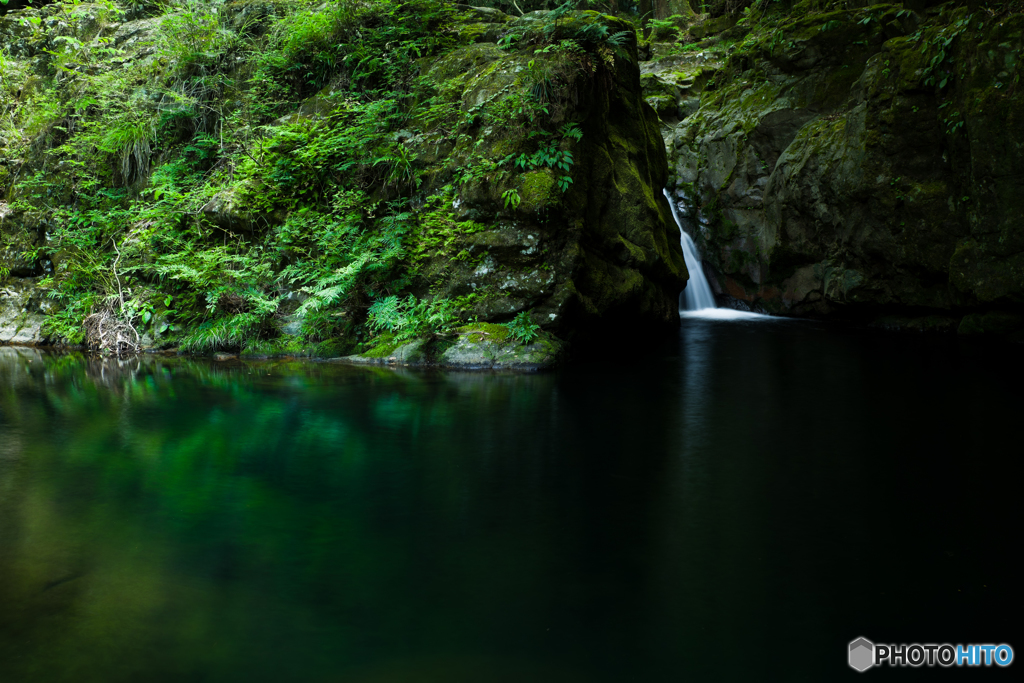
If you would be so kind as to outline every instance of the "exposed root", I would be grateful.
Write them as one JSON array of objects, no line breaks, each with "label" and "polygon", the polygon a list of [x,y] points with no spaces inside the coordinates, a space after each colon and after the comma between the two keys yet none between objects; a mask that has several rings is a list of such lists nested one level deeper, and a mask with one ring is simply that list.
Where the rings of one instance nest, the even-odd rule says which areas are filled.
[{"label": "exposed root", "polygon": [[84,322],[87,344],[93,350],[118,356],[138,353],[140,348],[140,335],[132,324],[117,315],[111,309],[104,309],[87,317]]},{"label": "exposed root", "polygon": [[97,352],[120,356],[139,353],[141,343],[141,338],[133,323],[123,314],[126,309],[124,291],[117,267],[122,255],[116,243],[112,238],[112,245],[117,256],[112,266],[112,270],[118,289],[116,304],[121,315],[114,311],[115,302],[111,301],[106,307],[86,318],[83,323],[87,345],[91,349]]},{"label": "exposed root", "polygon": [[233,292],[222,292],[217,301],[217,308],[222,311],[229,314],[236,314],[248,312],[250,308],[249,304],[243,296]]}]

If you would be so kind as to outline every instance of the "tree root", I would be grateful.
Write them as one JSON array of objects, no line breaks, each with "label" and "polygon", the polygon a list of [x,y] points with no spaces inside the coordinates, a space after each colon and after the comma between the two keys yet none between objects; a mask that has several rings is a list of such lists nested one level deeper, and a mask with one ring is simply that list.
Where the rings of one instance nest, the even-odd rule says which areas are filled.
[{"label": "tree root", "polygon": [[139,333],[131,323],[118,316],[108,308],[92,314],[86,318],[83,324],[85,330],[87,343],[90,348],[101,353],[116,355],[134,354],[139,352],[141,339]]}]

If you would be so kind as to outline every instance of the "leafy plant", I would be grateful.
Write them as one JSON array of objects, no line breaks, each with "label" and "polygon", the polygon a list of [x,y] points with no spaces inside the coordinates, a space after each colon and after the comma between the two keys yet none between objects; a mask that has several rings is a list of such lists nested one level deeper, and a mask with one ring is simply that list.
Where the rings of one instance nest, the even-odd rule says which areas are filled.
[{"label": "leafy plant", "polygon": [[[436,0],[341,0],[325,4],[309,0],[228,6],[218,0],[135,3],[130,12],[161,16],[139,36],[115,45],[107,30],[88,40],[69,28],[81,24],[77,12],[100,10],[101,22],[117,20],[118,5],[73,1],[59,3],[60,25],[45,26],[39,16],[23,16],[19,33],[38,59],[0,53],[0,131],[10,165],[8,201],[12,209],[31,213],[48,234],[30,256],[54,266],[41,283],[59,307],[46,324],[53,335],[75,343],[87,339],[83,321],[122,323],[162,335],[185,350],[285,348],[283,318],[299,319],[301,343],[345,344],[374,335],[400,337],[444,334],[489,292],[447,300],[429,291],[430,277],[479,260],[465,238],[487,227],[458,214],[458,188],[473,182],[500,188],[505,209],[516,209],[524,200],[508,176],[548,169],[562,192],[569,190],[582,128],[571,122],[570,79],[595,74],[628,35],[611,34],[603,24],[544,44],[542,30],[529,30],[534,64],[483,101],[468,108],[446,85],[422,76],[424,63],[465,43],[451,3]],[[483,125],[523,141],[496,159],[478,131]],[[423,140],[459,149],[459,166],[417,158],[428,146]],[[554,23],[589,2],[552,2]],[[520,34],[503,37],[502,47],[528,49]]]},{"label": "leafy plant", "polygon": [[418,337],[431,336],[447,332],[458,321],[454,303],[446,299],[418,299],[412,295],[402,298],[393,295],[375,300],[368,310],[368,326],[377,333],[388,332],[397,343]]},{"label": "leafy plant", "polygon": [[524,311],[516,316],[512,321],[503,325],[508,329],[510,337],[524,345],[528,344],[538,337],[540,332],[540,326],[534,323],[528,312]]},{"label": "leafy plant", "polygon": [[507,210],[509,208],[516,209],[521,204],[521,198],[517,189],[513,188],[505,191],[502,195],[504,206]]}]

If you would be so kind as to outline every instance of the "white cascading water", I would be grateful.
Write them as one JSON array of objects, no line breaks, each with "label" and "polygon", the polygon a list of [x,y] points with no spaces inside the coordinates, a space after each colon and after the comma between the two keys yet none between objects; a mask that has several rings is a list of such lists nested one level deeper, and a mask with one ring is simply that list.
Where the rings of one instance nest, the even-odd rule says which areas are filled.
[{"label": "white cascading water", "polygon": [[693,317],[723,319],[756,318],[767,318],[760,314],[728,309],[717,308],[713,293],[707,280],[693,240],[685,229],[676,204],[666,188],[663,192],[670,205],[673,217],[680,231],[680,240],[686,266],[689,273],[689,279],[680,299],[679,313],[681,317]]},{"label": "white cascading water", "polygon": [[676,204],[666,188],[664,194],[669,203],[673,217],[680,231],[680,240],[686,266],[689,273],[689,280],[684,290],[681,311],[693,311],[716,308],[715,299],[704,273],[701,260],[698,255],[694,242],[684,229]]}]

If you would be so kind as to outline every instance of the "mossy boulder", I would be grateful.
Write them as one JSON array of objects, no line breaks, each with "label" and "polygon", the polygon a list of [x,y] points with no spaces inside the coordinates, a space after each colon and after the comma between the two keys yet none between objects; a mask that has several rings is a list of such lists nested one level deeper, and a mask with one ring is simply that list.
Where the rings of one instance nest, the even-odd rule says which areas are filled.
[{"label": "mossy boulder", "polygon": [[447,367],[471,369],[501,369],[538,370],[553,367],[558,361],[563,351],[564,344],[554,337],[546,334],[528,344],[523,344],[507,339],[501,340],[475,334],[463,334],[456,343],[444,351],[439,360],[440,364]]},{"label": "mossy boulder", "polygon": [[335,359],[342,362],[365,365],[434,366],[463,369],[480,370],[500,369],[534,371],[554,367],[564,355],[566,344],[551,334],[543,331],[529,343],[524,344],[514,338],[507,327],[490,323],[474,323],[460,328],[453,333],[454,338],[416,339],[409,342],[397,343],[387,339],[366,353]]},{"label": "mossy boulder", "polygon": [[701,21],[689,26],[688,32],[691,39],[697,41],[732,28],[737,24],[738,17],[734,15],[728,14]]},{"label": "mossy boulder", "polygon": [[899,315],[890,315],[881,317],[870,323],[870,327],[899,332],[924,333],[951,333],[956,332],[961,321],[952,317],[935,315],[918,317]]},{"label": "mossy boulder", "polygon": [[[643,100],[635,39],[631,25],[621,20],[591,11],[571,13],[552,23],[547,12],[533,12],[503,24],[507,33],[516,36],[515,49],[500,49],[492,43],[469,44],[425,66],[425,75],[445,98],[460,108],[462,120],[470,122],[464,134],[451,140],[451,153],[441,160],[426,147],[438,145],[437,139],[424,139],[425,172],[436,187],[469,168],[477,168],[452,201],[457,220],[479,221],[485,228],[450,242],[449,249],[424,263],[420,283],[442,297],[473,297],[473,313],[485,319],[501,321],[529,309],[546,329],[568,337],[581,327],[607,325],[618,315],[668,322],[676,317],[676,298],[687,276],[670,211],[662,195],[668,167],[655,111]],[[519,110],[539,93],[550,100],[539,115],[542,131],[520,125],[512,115],[505,124],[495,124],[493,111]],[[557,48],[559,41],[573,41],[587,53]],[[537,160],[565,154],[560,164]],[[580,132],[575,138],[560,133],[569,127]]]}]

